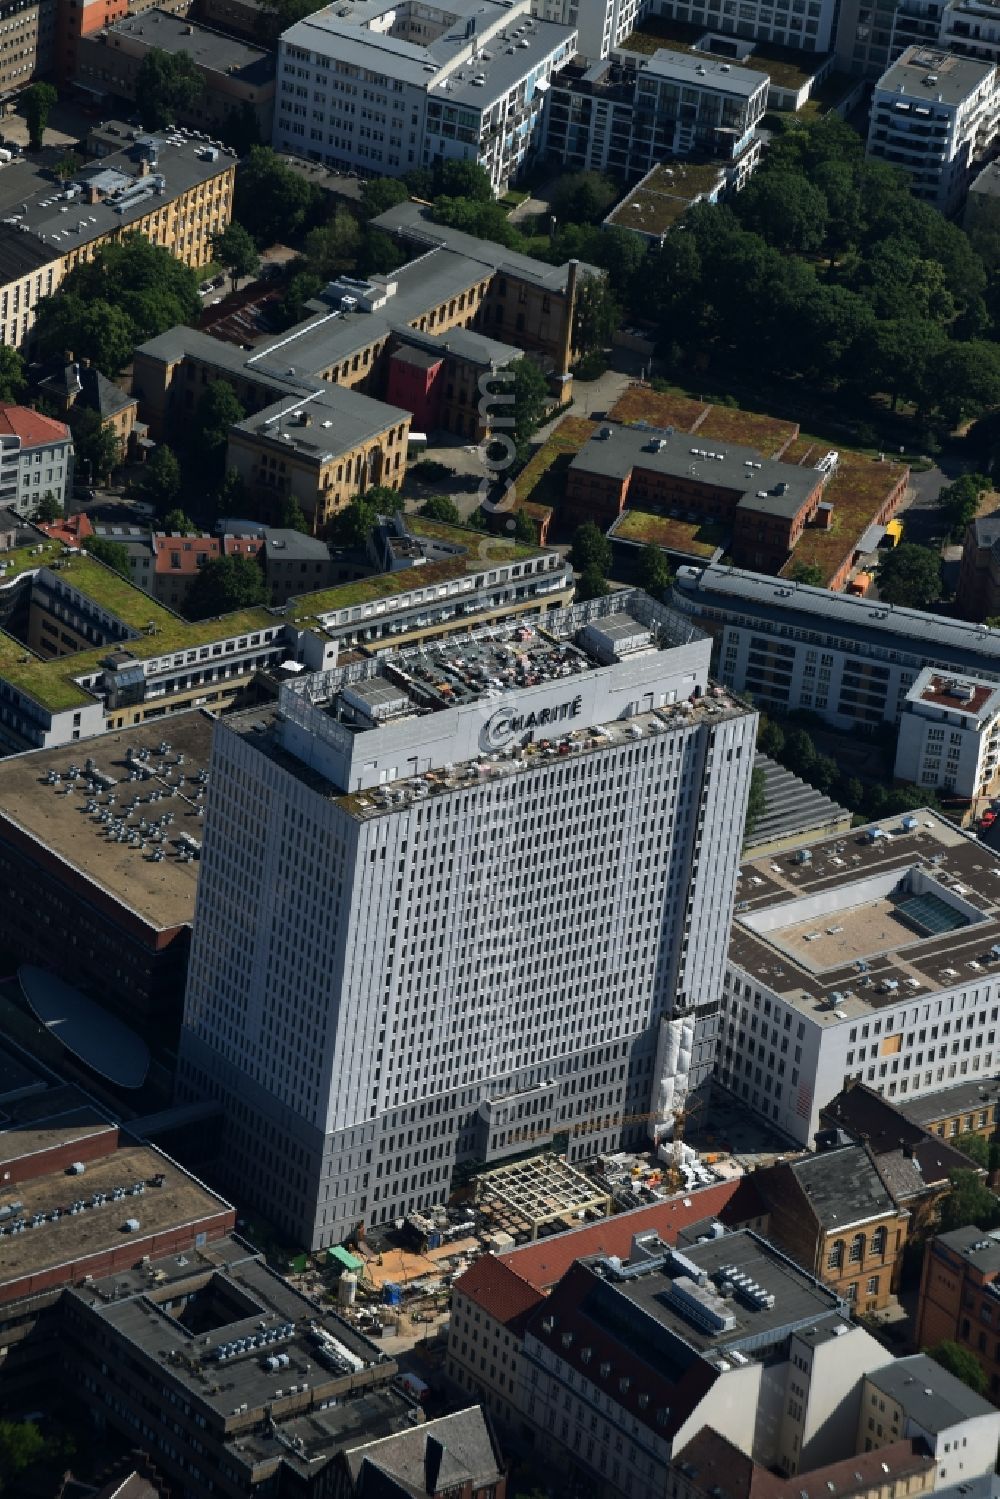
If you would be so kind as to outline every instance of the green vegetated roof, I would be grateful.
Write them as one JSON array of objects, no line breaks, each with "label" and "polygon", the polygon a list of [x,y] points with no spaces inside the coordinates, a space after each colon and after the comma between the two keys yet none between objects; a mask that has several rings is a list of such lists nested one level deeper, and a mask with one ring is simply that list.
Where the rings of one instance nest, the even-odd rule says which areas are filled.
[{"label": "green vegetated roof", "polygon": [[96,672],[112,650],[120,648],[139,660],[207,645],[213,642],[289,623],[305,628],[323,614],[402,593],[409,589],[450,580],[482,568],[538,554],[539,548],[422,518],[408,516],[407,523],[416,535],[461,545],[463,554],[421,566],[345,583],[292,599],[283,609],[252,608],[192,623],[171,611],[110,568],[84,553],[64,556],[61,542],[45,542],[2,555],[6,581],[44,566],[53,567],[58,576],[136,633],[131,638],[45,661],[16,638],[0,630],[0,677],[50,711],[62,711],[94,700],[76,679]]}]

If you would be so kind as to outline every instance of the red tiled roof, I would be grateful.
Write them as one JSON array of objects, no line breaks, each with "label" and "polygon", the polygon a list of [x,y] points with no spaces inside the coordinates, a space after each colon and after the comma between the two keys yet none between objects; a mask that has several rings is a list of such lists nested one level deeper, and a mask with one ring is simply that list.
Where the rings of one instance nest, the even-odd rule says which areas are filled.
[{"label": "red tiled roof", "polygon": [[[539,1290],[548,1290],[560,1279],[577,1259],[596,1254],[615,1255],[628,1259],[634,1233],[655,1230],[668,1245],[675,1244],[678,1233],[696,1223],[725,1213],[727,1206],[736,1196],[741,1178],[686,1192],[649,1206],[622,1213],[583,1228],[571,1230],[507,1252],[499,1259],[526,1282]],[[761,1206],[759,1212],[746,1213],[746,1217],[756,1217],[767,1210]],[[733,1216],[733,1223],[743,1220]]]},{"label": "red tiled roof", "polygon": [[19,436],[23,446],[31,447],[69,438],[70,432],[67,424],[43,415],[29,408],[9,403],[0,403],[0,434]]},{"label": "red tiled roof", "polygon": [[39,529],[51,538],[69,546],[77,546],[85,539],[94,534],[94,528],[88,516],[84,511],[75,514],[61,517],[55,521],[36,523]]},{"label": "red tiled roof", "polygon": [[520,1331],[527,1314],[545,1299],[543,1293],[531,1285],[500,1259],[491,1254],[482,1257],[465,1272],[456,1284],[456,1289],[471,1299],[496,1321]]},{"label": "red tiled roof", "polygon": [[203,535],[187,536],[155,533],[153,538],[154,558],[154,570],[156,574],[188,576],[195,574],[199,569],[199,559],[219,557],[221,550],[221,544],[218,538]]}]

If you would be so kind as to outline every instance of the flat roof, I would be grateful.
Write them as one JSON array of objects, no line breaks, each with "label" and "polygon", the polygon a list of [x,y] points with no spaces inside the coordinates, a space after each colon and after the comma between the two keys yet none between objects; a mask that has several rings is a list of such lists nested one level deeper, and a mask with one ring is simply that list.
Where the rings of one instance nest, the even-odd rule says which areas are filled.
[{"label": "flat roof", "polygon": [[86,33],[83,39],[86,43],[99,40],[112,47],[111,38],[118,34],[141,38],[146,47],[162,49],[172,54],[187,54],[200,69],[228,76],[236,76],[243,82],[260,88],[273,81],[275,70],[275,53],[223,34],[180,15],[154,8],[120,20],[96,35]]},{"label": "flat roof", "polygon": [[[137,129],[123,150],[82,166],[64,183],[53,178],[50,167],[19,158],[0,170],[0,218],[16,217],[22,239],[24,226],[48,252],[48,260],[59,258],[96,238],[120,232],[187,191],[235,168],[235,158],[226,148],[220,148],[214,161],[204,158],[205,145],[182,130],[146,136]],[[157,162],[148,175],[140,178],[137,142],[154,139],[157,144]],[[92,179],[109,193],[118,191],[117,199],[86,203],[84,188]],[[160,180],[166,185],[160,194],[155,187]]]},{"label": "flat roof", "polygon": [[[65,1265],[69,1277],[75,1262],[107,1250],[118,1250],[130,1237],[136,1241],[136,1260],[146,1252],[149,1237],[227,1211],[230,1205],[154,1148],[125,1139],[110,1156],[86,1162],[83,1175],[70,1175],[62,1170],[6,1188],[0,1201],[19,1200],[22,1205],[15,1217],[29,1221],[37,1215],[45,1215],[44,1221],[15,1235],[5,1232],[0,1253],[0,1300],[5,1286],[31,1275]],[[142,1181],[144,1192],[114,1200],[113,1193],[117,1187],[129,1187]],[[124,1229],[125,1219],[138,1218],[141,1228],[128,1235]],[[97,1207],[89,1205],[96,1194],[106,1194],[107,1200]],[[84,1200],[88,1207],[70,1215],[70,1205]],[[164,1182],[158,1188],[149,1184],[161,1174]],[[60,1216],[52,1222],[51,1214],[58,1209]]]},{"label": "flat roof", "polygon": [[[57,749],[44,749],[0,759],[0,822],[22,831],[78,876],[70,882],[86,897],[89,883],[155,930],[168,930],[192,921],[199,863],[180,859],[182,832],[200,841],[203,825],[196,812],[201,803],[199,774],[208,770],[215,719],[199,709],[172,714],[168,723],[159,722],[117,730]],[[127,826],[147,841],[145,850],[111,836],[100,817],[109,810],[108,795],[116,796],[111,812],[127,816]],[[85,760],[92,760],[102,774],[114,778],[117,784],[92,796],[86,789]],[[151,842],[140,826],[160,821],[166,812],[174,815],[162,843]],[[145,749],[149,757],[140,764],[143,778],[131,783],[130,776],[139,769],[129,761],[129,749],[137,756]],[[172,746],[166,756],[155,753],[165,740]],[[154,847],[166,850],[162,861],[153,861]],[[74,783],[68,776],[73,766],[81,772]],[[48,781],[50,770],[61,778],[54,785]],[[149,800],[153,793],[161,793],[156,803]],[[84,809],[93,800],[94,812]]]},{"label": "flat roof", "polygon": [[840,648],[871,647],[871,653],[910,648],[913,655],[904,662],[973,671],[977,676],[989,669],[991,676],[1000,679],[1000,631],[980,624],[815,587],[786,579],[712,563],[702,567],[689,566],[678,570],[674,591],[681,608],[690,608],[689,600],[696,599],[701,606],[727,613],[746,612],[777,629],[792,627],[821,643],[836,635]]},{"label": "flat roof", "polygon": [[910,46],[885,72],[876,84],[876,97],[881,93],[929,104],[940,103],[952,106],[960,104],[996,71],[995,64],[928,47]]},{"label": "flat roof", "polygon": [[681,218],[695,201],[720,189],[726,178],[726,167],[720,162],[694,162],[679,160],[673,162],[656,164],[607,216],[604,223],[649,234],[662,234]]},{"label": "flat roof", "polygon": [[18,971],[18,980],[23,994],[33,1013],[52,1037],[101,1076],[123,1088],[136,1089],[144,1084],[150,1065],[150,1052],[142,1038],[93,999],[46,969],[32,965],[23,965]]},{"label": "flat roof", "polygon": [[1000,713],[1000,682],[991,682],[937,671],[926,667],[918,676],[905,696],[908,703],[942,710],[942,714],[954,715],[980,724]]},{"label": "flat roof", "polygon": [[[558,291],[564,291],[567,283],[569,264],[554,266],[491,241],[433,222],[427,206],[409,200],[393,206],[371,222],[389,233],[428,246],[436,245],[481,265],[524,278]],[[578,269],[585,275],[603,274],[597,267],[581,261]],[[422,259],[421,267],[428,262]]]},{"label": "flat roof", "polygon": [[396,424],[410,421],[412,413],[342,386],[330,386],[310,396],[290,396],[275,402],[236,424],[232,430],[242,432],[258,443],[266,443],[276,451],[290,450],[305,461],[323,464],[375,437]]},{"label": "flat roof", "polygon": [[823,481],[819,471],[764,457],[754,448],[647,425],[601,424],[573,457],[570,470],[621,478],[637,469],[688,479],[741,494],[737,507],[788,517],[795,516]]},{"label": "flat roof", "polygon": [[[287,1397],[290,1410],[298,1404],[290,1386],[306,1383],[314,1402],[348,1393],[363,1372],[391,1363],[386,1354],[348,1324],[295,1289],[238,1240],[230,1238],[183,1255],[156,1261],[145,1272],[133,1271],[96,1280],[86,1291],[102,1320],[152,1358],[166,1357],[170,1375],[195,1405],[208,1407],[224,1419],[238,1414],[241,1405],[256,1413],[269,1405],[276,1420],[282,1417],[281,1401]],[[181,1318],[188,1296],[199,1295],[211,1315],[209,1329],[193,1332]],[[288,1359],[282,1368],[268,1369],[267,1358],[279,1354]],[[140,1219],[154,1190],[147,1191],[134,1209]],[[247,1430],[259,1423],[259,1417],[248,1416]]]},{"label": "flat roof", "polygon": [[[995,973],[1000,959],[1000,856],[974,838],[963,834],[938,813],[925,811],[887,819],[808,846],[804,863],[794,849],[744,861],[739,871],[729,961],[823,1025],[864,1017],[884,1007],[946,991]],[[926,895],[934,899],[926,920],[910,904]],[[954,920],[937,923],[938,908]]]},{"label": "flat roof", "polygon": [[709,53],[692,53],[659,48],[646,61],[643,72],[702,89],[712,88],[721,93],[734,94],[749,98],[770,83],[766,72],[748,68]]}]

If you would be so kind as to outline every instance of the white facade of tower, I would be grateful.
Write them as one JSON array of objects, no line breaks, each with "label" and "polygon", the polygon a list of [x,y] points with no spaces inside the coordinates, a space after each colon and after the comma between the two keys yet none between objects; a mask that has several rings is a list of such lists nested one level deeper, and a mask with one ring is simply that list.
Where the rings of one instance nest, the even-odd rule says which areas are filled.
[{"label": "white facade of tower", "polygon": [[[226,1157],[236,1190],[296,1236],[318,1246],[338,1241],[361,1221],[380,1223],[444,1199],[458,1161],[502,1159],[571,1129],[570,1158],[671,1130],[671,1110],[712,1073],[733,891],[753,756],[755,715],[708,685],[709,641],[643,595],[627,594],[545,617],[544,629],[560,638],[554,653],[536,635],[549,677],[504,690],[428,707],[421,683],[482,658],[497,672],[496,635],[364,663],[286,688],[277,725],[262,727],[259,713],[217,729],[181,1050],[182,1095],[220,1098],[227,1113]],[[610,659],[587,641],[587,619],[658,632],[660,639]],[[536,661],[517,626],[498,648],[534,679]],[[684,1077],[660,1078],[666,1058],[684,1057]]]}]

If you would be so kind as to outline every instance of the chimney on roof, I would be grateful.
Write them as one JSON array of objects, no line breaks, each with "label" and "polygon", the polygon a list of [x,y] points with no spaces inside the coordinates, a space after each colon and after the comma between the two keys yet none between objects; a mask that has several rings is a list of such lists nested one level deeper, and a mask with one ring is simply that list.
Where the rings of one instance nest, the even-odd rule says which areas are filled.
[{"label": "chimney on roof", "polygon": [[82,357],[80,361],[80,367],[85,369],[90,367],[91,361],[89,357]]},{"label": "chimney on roof", "polygon": [[145,155],[138,161],[138,177],[143,178],[149,175],[151,170],[150,162]]},{"label": "chimney on roof", "polygon": [[64,360],[65,364],[69,365],[74,363],[74,351],[70,350],[64,350]]}]

